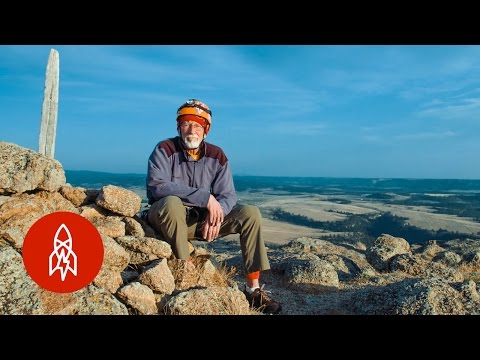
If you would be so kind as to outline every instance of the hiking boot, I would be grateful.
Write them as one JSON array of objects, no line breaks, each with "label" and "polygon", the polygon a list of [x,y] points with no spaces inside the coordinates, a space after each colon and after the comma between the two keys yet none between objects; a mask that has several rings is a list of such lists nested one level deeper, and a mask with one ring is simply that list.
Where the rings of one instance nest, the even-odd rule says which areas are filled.
[{"label": "hiking boot", "polygon": [[280,312],[282,308],[280,303],[274,300],[268,295],[269,291],[264,290],[265,283],[260,288],[256,288],[251,295],[245,288],[244,293],[251,307],[255,309],[264,313],[275,314]]}]

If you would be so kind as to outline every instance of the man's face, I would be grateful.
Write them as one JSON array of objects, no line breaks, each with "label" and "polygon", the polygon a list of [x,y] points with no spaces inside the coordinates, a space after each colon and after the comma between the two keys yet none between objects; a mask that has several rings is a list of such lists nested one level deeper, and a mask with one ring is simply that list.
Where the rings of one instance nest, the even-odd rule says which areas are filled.
[{"label": "man's face", "polygon": [[194,121],[185,121],[180,124],[179,128],[180,134],[185,144],[188,149],[194,149],[198,148],[201,142],[204,138],[204,129],[201,125]]}]

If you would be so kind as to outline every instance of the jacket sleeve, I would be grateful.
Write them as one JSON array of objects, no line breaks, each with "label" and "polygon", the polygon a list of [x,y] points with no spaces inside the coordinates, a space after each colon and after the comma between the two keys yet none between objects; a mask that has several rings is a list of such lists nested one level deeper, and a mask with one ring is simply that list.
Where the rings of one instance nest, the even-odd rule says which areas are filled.
[{"label": "jacket sleeve", "polygon": [[195,188],[172,182],[172,166],[171,162],[172,157],[169,158],[164,150],[158,145],[157,145],[151,154],[148,161],[147,181],[147,195],[150,204],[164,197],[171,195],[179,197],[185,205],[191,206],[206,207],[207,205],[210,194],[208,190],[199,188]]},{"label": "jacket sleeve", "polygon": [[225,216],[229,214],[232,209],[236,204],[237,200],[236,192],[234,186],[233,178],[229,164],[228,160],[224,165],[220,167],[214,180],[212,186],[212,193],[216,199],[220,204],[223,210]]}]

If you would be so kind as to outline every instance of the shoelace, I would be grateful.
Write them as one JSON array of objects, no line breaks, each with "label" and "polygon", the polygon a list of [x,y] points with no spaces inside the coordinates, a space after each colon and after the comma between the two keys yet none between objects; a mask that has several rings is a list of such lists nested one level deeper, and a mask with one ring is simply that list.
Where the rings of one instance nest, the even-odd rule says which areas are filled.
[{"label": "shoelace", "polygon": [[270,293],[272,292],[268,290],[264,290],[265,284],[261,284],[263,285],[258,289],[262,292],[269,293]]},{"label": "shoelace", "polygon": [[[264,290],[265,285],[264,283],[261,287],[257,288],[262,296],[263,296],[267,298],[269,298],[268,294],[271,294],[271,291],[267,290]],[[252,293],[253,294],[255,291]]]},{"label": "shoelace", "polygon": [[265,284],[263,284],[259,289],[260,295],[263,296],[261,297],[267,301],[267,302],[272,300],[269,294],[271,294],[271,291],[267,290],[264,290]]}]

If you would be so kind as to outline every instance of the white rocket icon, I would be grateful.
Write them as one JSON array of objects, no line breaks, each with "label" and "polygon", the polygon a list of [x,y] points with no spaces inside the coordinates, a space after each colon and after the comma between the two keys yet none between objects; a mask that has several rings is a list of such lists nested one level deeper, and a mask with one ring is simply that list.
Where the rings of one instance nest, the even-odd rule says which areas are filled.
[{"label": "white rocket icon", "polygon": [[[51,276],[56,270],[60,270],[61,280],[64,281],[67,273],[69,270],[75,277],[77,274],[77,255],[73,252],[72,247],[73,241],[70,232],[68,228],[65,224],[61,224],[57,230],[54,238],[53,245],[54,248],[52,252],[49,257],[49,276]],[[68,236],[66,240],[62,241],[59,237],[62,229],[66,232],[67,236]]]}]

